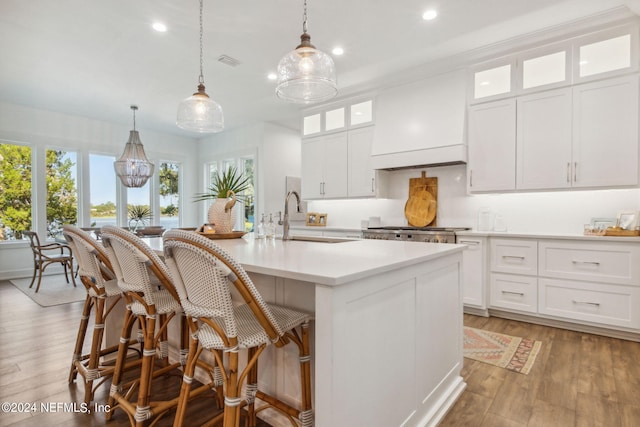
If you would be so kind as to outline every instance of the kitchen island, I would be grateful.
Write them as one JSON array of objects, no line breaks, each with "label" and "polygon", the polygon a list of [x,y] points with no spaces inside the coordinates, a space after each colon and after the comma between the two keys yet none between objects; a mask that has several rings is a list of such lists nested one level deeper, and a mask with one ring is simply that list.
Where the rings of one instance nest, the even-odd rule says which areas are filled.
[{"label": "kitchen island", "polygon": [[[463,245],[388,241],[358,240],[336,243],[271,240],[258,240],[249,235],[241,239],[214,240],[241,263],[265,298],[271,302],[288,305],[314,313],[312,345],[315,427],[345,427],[362,426],[377,427],[435,425],[464,389],[465,384],[460,375],[462,364],[462,330],[461,266]],[[294,404],[299,392],[297,370],[268,369],[271,362],[280,367],[297,361],[297,351],[292,347],[289,352],[265,352],[262,357],[271,361],[262,363],[259,380],[262,387]],[[273,425],[279,425],[279,418],[272,418],[266,410],[262,415]]]}]

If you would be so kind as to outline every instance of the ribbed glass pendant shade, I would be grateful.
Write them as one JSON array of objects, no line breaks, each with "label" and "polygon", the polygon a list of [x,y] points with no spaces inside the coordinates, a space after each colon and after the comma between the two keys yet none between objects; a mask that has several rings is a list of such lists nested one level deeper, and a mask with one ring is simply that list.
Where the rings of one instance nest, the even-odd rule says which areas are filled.
[{"label": "ribbed glass pendant shade", "polygon": [[198,91],[191,96],[185,99],[179,104],[177,114],[177,126],[186,130],[203,133],[213,133],[222,131],[224,128],[224,121],[222,107],[205,93],[205,88],[203,84],[198,85]]},{"label": "ribbed glass pendant shade", "polygon": [[310,36],[305,32],[301,37],[301,44],[294,50],[290,52],[281,59],[277,67],[278,81],[276,93],[279,98],[291,102],[305,104],[324,101],[334,97],[337,93],[336,73],[334,61],[330,56],[315,48],[310,42]]},{"label": "ribbed glass pendant shade", "polygon": [[154,164],[147,159],[143,146],[140,140],[138,131],[132,130],[130,133],[129,139],[121,156],[118,160],[114,162],[114,168],[116,173],[119,177],[124,186],[137,188],[145,185],[149,178],[153,175],[154,169]]}]

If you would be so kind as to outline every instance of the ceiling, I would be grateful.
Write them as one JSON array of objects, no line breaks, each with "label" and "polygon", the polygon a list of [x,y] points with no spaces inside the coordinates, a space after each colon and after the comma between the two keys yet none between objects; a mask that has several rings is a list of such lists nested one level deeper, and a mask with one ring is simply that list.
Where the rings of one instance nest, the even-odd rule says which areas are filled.
[{"label": "ceiling", "polygon": [[[137,123],[139,128],[195,137],[199,135],[180,130],[175,124],[176,109],[180,101],[196,91],[199,72],[199,0],[0,0],[0,101],[128,125],[131,121],[130,104],[138,104]],[[316,47],[328,53],[336,46],[343,46],[345,54],[335,58],[338,77],[339,97],[348,97],[361,91],[386,85],[413,69],[508,39],[551,28],[625,6],[640,14],[640,0],[475,0],[308,0],[308,30]],[[223,106],[227,129],[259,121],[271,121],[297,127],[302,106],[289,104],[275,97],[275,83],[265,78],[269,72],[274,72],[281,57],[298,44],[302,28],[302,0],[204,0],[204,78],[208,94]],[[234,67],[217,62],[219,55],[229,55],[241,63]],[[426,9],[436,9],[439,15],[434,21],[424,21],[421,16]],[[154,21],[162,21],[169,29],[160,34],[150,27]]]}]

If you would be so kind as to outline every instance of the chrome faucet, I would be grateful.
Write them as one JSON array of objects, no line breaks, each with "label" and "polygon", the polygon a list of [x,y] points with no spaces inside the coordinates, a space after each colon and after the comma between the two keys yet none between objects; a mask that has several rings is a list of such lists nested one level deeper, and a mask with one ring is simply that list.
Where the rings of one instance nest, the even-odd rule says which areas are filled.
[{"label": "chrome faucet", "polygon": [[286,196],[285,200],[284,213],[283,219],[277,223],[283,226],[283,235],[282,240],[290,240],[289,231],[289,213],[288,211],[289,199],[292,194],[296,196],[296,208],[297,212],[302,212],[301,207],[301,202],[299,194],[295,191],[289,191]]}]

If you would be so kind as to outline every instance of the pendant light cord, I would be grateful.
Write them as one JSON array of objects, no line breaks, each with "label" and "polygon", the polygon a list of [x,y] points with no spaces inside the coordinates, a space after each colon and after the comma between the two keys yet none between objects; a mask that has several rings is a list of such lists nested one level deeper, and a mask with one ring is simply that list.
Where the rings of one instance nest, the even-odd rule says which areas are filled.
[{"label": "pendant light cord", "polygon": [[203,0],[200,0],[200,15],[199,19],[200,31],[200,71],[199,82],[200,84],[204,84],[203,72]]},{"label": "pendant light cord", "polygon": [[133,104],[130,108],[132,109],[133,113],[133,129],[135,132],[136,128],[136,118],[135,114],[138,107],[134,105]]},{"label": "pendant light cord", "polygon": [[303,33],[306,34],[307,32],[307,2],[308,1],[304,0],[304,4],[303,21]]}]

